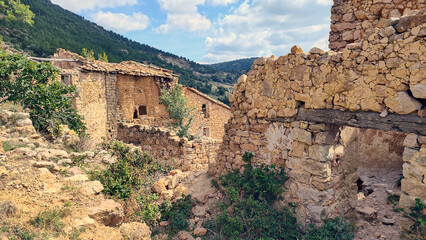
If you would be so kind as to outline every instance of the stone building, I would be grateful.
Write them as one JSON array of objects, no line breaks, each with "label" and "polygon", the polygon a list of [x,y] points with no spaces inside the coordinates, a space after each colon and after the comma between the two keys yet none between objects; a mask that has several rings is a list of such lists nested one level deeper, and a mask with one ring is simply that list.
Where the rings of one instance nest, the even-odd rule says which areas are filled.
[{"label": "stone building", "polygon": [[[254,163],[274,164],[285,168],[289,178],[284,196],[287,202],[295,203],[298,218],[303,223],[307,221],[319,224],[325,219],[355,208],[357,203],[357,169],[361,166],[376,165],[380,167],[386,164],[390,167],[399,166],[404,177],[401,187],[400,207],[408,208],[414,204],[416,197],[426,202],[426,186],[424,179],[426,172],[426,74],[426,14],[423,1],[381,1],[334,0],[330,48],[341,51],[324,51],[315,47],[307,53],[295,45],[287,56],[262,58],[255,61],[250,72],[240,78],[230,99],[232,115],[225,127],[225,135],[216,162],[209,165],[210,173],[217,176],[233,169],[240,169],[243,164],[242,156],[246,151],[254,153]],[[388,149],[385,154],[399,154],[400,161],[392,156],[390,162],[372,163],[365,159],[361,160],[361,156],[375,150],[371,147],[376,141],[376,130],[399,132],[404,134],[390,141],[388,136],[378,136],[378,141],[388,141]],[[356,16],[357,6],[374,6],[376,12],[395,12],[390,7],[408,15],[387,21],[371,20],[359,21]],[[364,24],[369,27],[361,31],[359,38],[344,42],[339,40],[351,29],[356,29]],[[349,20],[337,29],[335,25],[343,19]],[[366,129],[362,139],[358,138],[360,129]],[[342,9],[352,8],[348,15]],[[362,151],[358,149],[366,145],[370,146]],[[412,11],[418,6],[421,11]]]},{"label": "stone building", "polygon": [[[159,98],[162,89],[169,89],[177,84],[178,80],[177,76],[171,71],[153,66],[130,61],[118,63],[110,63],[88,59],[59,48],[53,59],[52,64],[60,69],[61,78],[63,82],[76,87],[77,95],[74,99],[75,107],[84,118],[89,133],[94,143],[100,143],[104,138],[109,139],[117,138],[117,122],[133,122],[152,127],[165,127],[169,125],[170,121],[165,105],[160,104]],[[185,87],[184,93],[188,100],[189,104],[197,109],[190,133],[199,136],[205,136],[217,139],[222,139],[224,132],[224,125],[231,115],[229,107],[193,89]]]},{"label": "stone building", "polygon": [[195,111],[193,123],[189,131],[192,135],[200,137],[201,136],[209,137],[220,140],[223,138],[225,130],[224,125],[229,119],[231,114],[230,107],[226,105],[219,101],[215,100],[200,92],[195,89],[187,87],[184,87],[184,94],[188,101],[188,105],[193,107]]}]

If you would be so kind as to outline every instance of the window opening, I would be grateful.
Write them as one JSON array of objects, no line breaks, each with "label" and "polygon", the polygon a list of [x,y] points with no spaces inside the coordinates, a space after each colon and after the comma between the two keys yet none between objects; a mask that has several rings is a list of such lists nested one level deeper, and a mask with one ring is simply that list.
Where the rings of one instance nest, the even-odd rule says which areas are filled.
[{"label": "window opening", "polygon": [[147,107],[145,106],[139,106],[139,115],[147,115]]}]

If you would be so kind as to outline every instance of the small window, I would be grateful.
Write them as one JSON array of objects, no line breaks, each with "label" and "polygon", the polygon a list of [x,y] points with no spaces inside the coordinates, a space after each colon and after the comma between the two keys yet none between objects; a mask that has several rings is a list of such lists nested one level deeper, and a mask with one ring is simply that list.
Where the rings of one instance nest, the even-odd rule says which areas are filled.
[{"label": "small window", "polygon": [[135,110],[133,115],[133,119],[138,119],[138,114],[137,110]]},{"label": "small window", "polygon": [[147,115],[147,107],[145,106],[139,106],[139,115]]},{"label": "small window", "polygon": [[69,74],[62,74],[61,76],[61,80],[64,84],[68,85],[72,85],[71,79],[71,75]]},{"label": "small window", "polygon": [[208,137],[210,136],[210,129],[208,128],[203,128],[203,136]]},{"label": "small window", "polygon": [[208,118],[209,116],[208,108],[207,104],[202,104],[202,112],[205,118]]}]

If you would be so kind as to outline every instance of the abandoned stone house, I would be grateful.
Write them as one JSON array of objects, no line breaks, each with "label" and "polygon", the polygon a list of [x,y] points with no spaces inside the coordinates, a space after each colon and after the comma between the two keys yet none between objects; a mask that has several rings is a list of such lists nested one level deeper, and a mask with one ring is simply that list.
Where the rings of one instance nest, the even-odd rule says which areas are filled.
[{"label": "abandoned stone house", "polygon": [[[110,63],[87,59],[63,49],[59,49],[53,58],[52,64],[60,69],[61,78],[63,82],[76,87],[77,95],[74,99],[75,107],[84,118],[89,133],[94,143],[100,143],[104,138],[109,139],[117,138],[117,122],[132,122],[153,127],[167,127],[170,122],[166,107],[160,103],[159,97],[162,89],[169,89],[177,84],[178,78],[172,71],[131,61],[116,63]],[[230,111],[229,107],[191,88],[185,87],[184,94],[190,105],[195,108],[194,123],[189,130],[190,134],[200,137],[210,137],[216,139],[221,139],[224,133],[224,125],[230,116]]]}]

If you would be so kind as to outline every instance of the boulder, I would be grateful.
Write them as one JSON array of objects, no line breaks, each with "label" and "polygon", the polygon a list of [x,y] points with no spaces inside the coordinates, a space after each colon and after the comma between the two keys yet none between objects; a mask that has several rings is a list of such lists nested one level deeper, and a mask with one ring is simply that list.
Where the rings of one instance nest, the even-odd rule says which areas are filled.
[{"label": "boulder", "polygon": [[426,99],[426,85],[424,84],[419,84],[415,85],[410,85],[410,89],[412,93],[415,98]]},{"label": "boulder", "polygon": [[113,200],[105,200],[99,204],[99,206],[94,207],[90,209],[89,216],[90,217],[94,219],[98,222],[103,224],[107,226],[118,226],[123,222],[124,214],[122,206],[118,203]]},{"label": "boulder", "polygon": [[299,54],[304,53],[303,49],[300,47],[296,45],[294,45],[291,49],[291,53],[297,55],[295,54]]},{"label": "boulder", "polygon": [[384,102],[385,102],[386,106],[390,108],[394,113],[401,114],[409,114],[421,109],[422,105],[421,103],[412,97],[406,92],[398,92],[397,96],[393,98],[386,98]]},{"label": "boulder", "polygon": [[198,237],[201,236],[202,236],[206,235],[207,231],[207,229],[200,227],[202,228],[198,228],[194,229],[193,234]]},{"label": "boulder", "polygon": [[92,195],[100,193],[104,188],[102,184],[98,181],[90,181],[92,182],[87,182],[83,184],[82,190],[83,194],[88,195]]},{"label": "boulder", "polygon": [[195,238],[188,232],[184,231],[180,231],[177,235],[177,239],[182,240],[195,240]]},{"label": "boulder", "polygon": [[121,233],[125,239],[134,240],[150,240],[151,238],[151,232],[148,226],[144,223],[137,222],[134,222],[130,223],[124,223],[120,228]]},{"label": "boulder", "polygon": [[361,208],[356,208],[356,209],[358,212],[364,219],[368,221],[372,221],[377,219],[377,212],[374,208],[368,207],[359,207]]}]

